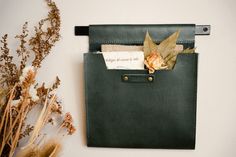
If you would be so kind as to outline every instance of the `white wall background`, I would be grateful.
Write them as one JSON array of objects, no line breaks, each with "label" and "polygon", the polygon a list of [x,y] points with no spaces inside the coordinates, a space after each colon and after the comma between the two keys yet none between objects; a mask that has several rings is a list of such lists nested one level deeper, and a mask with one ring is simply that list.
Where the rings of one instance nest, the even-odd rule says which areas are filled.
[{"label": "white wall background", "polygon": [[[57,4],[61,11],[62,24],[61,33],[62,37],[53,50],[53,53],[44,61],[43,66],[38,75],[39,81],[43,81],[52,82],[57,74],[61,78],[62,84],[59,93],[63,101],[66,111],[70,111],[73,114],[78,131],[74,136],[68,137],[64,143],[64,148],[61,156],[66,157],[118,157],[122,156],[127,157],[140,157],[147,156],[152,157],[156,156],[163,157],[236,157],[236,47],[236,0],[133,0],[63,0],[56,0]],[[88,37],[74,37],[74,25],[105,24],[135,24],[184,23],[208,24],[212,25],[211,36],[197,36],[196,41],[197,50],[200,54],[199,63],[198,92],[197,128],[196,150],[125,149],[86,148],[85,137],[83,81],[83,72],[82,68],[83,60],[83,53],[88,51]],[[10,39],[11,47],[15,47],[16,43],[13,39],[15,34],[19,33],[22,25],[25,21],[29,21],[31,26],[35,25],[37,21],[46,15],[47,9],[43,0],[0,0],[0,36],[8,32]]]}]

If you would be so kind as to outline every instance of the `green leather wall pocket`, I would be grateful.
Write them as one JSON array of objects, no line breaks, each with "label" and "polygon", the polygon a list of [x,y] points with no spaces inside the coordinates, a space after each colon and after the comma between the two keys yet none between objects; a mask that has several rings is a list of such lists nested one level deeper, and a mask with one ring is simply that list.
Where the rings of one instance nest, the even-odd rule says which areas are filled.
[{"label": "green leather wall pocket", "polygon": [[148,74],[148,70],[107,70],[102,54],[93,53],[100,50],[100,46],[105,43],[122,44],[142,44],[147,29],[157,43],[180,28],[181,33],[178,42],[184,45],[185,48],[190,47],[194,47],[195,25],[96,25],[89,27],[90,52],[84,54],[85,94],[87,137],[87,145],[93,147],[109,147],[132,148],[153,148],[176,149],[195,149],[196,113],[197,87],[197,71],[198,53],[186,54],[178,54],[177,61],[173,70],[161,70],[157,71],[153,74]]}]

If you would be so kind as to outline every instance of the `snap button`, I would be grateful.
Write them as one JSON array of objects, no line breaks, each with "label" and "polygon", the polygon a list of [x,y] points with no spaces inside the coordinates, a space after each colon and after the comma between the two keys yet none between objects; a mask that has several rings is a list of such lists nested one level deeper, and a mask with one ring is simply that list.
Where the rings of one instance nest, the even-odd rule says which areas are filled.
[{"label": "snap button", "polygon": [[128,76],[124,76],[123,79],[124,81],[128,81],[129,77],[128,79]]},{"label": "snap button", "polygon": [[149,82],[152,82],[153,81],[153,77],[149,76],[148,79]]}]

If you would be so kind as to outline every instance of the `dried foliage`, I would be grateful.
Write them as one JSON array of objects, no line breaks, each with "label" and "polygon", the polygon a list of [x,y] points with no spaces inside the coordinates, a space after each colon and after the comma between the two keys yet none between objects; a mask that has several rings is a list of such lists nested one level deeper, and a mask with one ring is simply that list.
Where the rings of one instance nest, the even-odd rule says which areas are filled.
[{"label": "dried foliage", "polygon": [[7,41],[8,35],[4,35],[0,41],[1,42],[3,46],[1,48],[0,63],[0,67],[1,85],[5,85],[9,87],[15,86],[14,85],[18,80],[18,71],[17,67],[13,62],[13,56],[10,55],[10,50],[9,50]]},{"label": "dried foliage", "polygon": [[[51,9],[49,13],[47,18],[43,19],[39,22],[37,27],[35,27],[35,36],[34,36],[29,40],[29,44],[32,48],[32,49],[35,54],[35,58],[32,65],[35,67],[40,67],[41,65],[41,63],[44,59],[50,52],[51,49],[58,40],[59,40],[60,36],[59,32],[60,30],[60,22],[61,24],[59,10],[55,4],[55,3],[49,0],[48,1],[48,5],[50,8]],[[47,24],[47,26],[45,29],[45,24]]]},{"label": "dried foliage", "polygon": [[182,51],[176,50],[177,43],[176,45],[176,43],[180,33],[180,31],[177,31],[164,40],[158,45],[156,43],[155,44],[147,31],[146,36],[144,42],[144,49],[143,47],[145,59],[144,63],[149,71],[149,73],[153,73],[156,71],[154,70],[167,69],[173,69],[174,66],[176,62],[177,56],[180,53],[192,53],[196,50],[188,48]]},{"label": "dried foliage", "polygon": [[[46,0],[47,4],[50,9],[47,18],[41,20],[35,28],[33,37],[29,37],[28,23],[27,22],[23,25],[21,34],[17,35],[15,38],[20,42],[16,52],[19,62],[15,63],[13,61],[7,40],[8,34],[4,35],[1,40],[0,61],[0,139],[0,157],[9,157],[13,156],[21,139],[29,136],[28,143],[22,150],[20,154],[25,157],[30,156],[56,156],[61,148],[60,143],[54,141],[44,145],[39,140],[41,131],[46,124],[50,123],[54,124],[54,116],[63,118],[64,116],[61,103],[56,95],[54,94],[60,84],[58,76],[51,87],[45,87],[45,83],[39,86],[35,81],[38,69],[41,67],[42,62],[50,53],[52,48],[60,38],[60,16],[59,11],[55,3],[50,0]],[[63,119],[58,126],[58,137],[63,129],[69,133],[67,134],[73,134],[75,130],[72,121],[72,116],[66,112],[64,121]],[[27,120],[29,113],[37,106],[41,107],[40,113],[35,124],[27,124],[26,120]]]},{"label": "dried foliage", "polygon": [[25,67],[29,57],[30,57],[30,52],[27,48],[26,46],[27,42],[26,40],[28,39],[26,39],[28,36],[28,32],[29,32],[27,28],[28,26],[28,22],[25,22],[24,26],[23,24],[22,32],[21,34],[16,36],[15,38],[19,40],[20,42],[20,44],[17,50],[16,51],[18,55],[18,57],[21,57],[20,66],[19,72],[22,73],[22,71]]},{"label": "dried foliage", "polygon": [[62,124],[61,127],[62,128],[66,128],[69,135],[72,135],[75,131],[76,130],[74,126],[73,125],[73,121],[72,117],[70,113],[66,113]]}]

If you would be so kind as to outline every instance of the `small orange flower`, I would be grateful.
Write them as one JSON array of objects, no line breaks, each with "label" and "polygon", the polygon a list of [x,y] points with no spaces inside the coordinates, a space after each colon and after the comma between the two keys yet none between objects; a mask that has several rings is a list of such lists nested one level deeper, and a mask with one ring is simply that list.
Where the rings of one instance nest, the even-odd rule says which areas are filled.
[{"label": "small orange flower", "polygon": [[164,61],[164,60],[160,54],[161,53],[155,52],[151,52],[149,56],[147,56],[144,62],[144,63],[148,69],[149,71],[149,73],[154,73],[156,69],[157,70],[162,69],[166,69],[167,67]]}]

